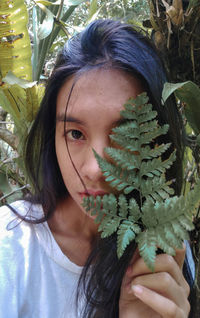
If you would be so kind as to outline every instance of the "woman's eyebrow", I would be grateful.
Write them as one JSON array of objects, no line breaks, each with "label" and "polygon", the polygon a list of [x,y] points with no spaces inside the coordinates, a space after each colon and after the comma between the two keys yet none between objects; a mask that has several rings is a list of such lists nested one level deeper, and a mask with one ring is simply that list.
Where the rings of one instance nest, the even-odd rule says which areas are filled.
[{"label": "woman's eyebrow", "polygon": [[[72,116],[65,116],[65,114],[59,114],[58,116],[57,114],[56,121],[63,122],[67,122],[76,123],[82,125],[86,125],[85,122],[79,119]],[[122,117],[118,119],[112,123],[112,126],[118,126],[126,122],[128,120]]]},{"label": "woman's eyebrow", "polygon": [[83,125],[84,125],[86,124],[82,121],[74,117],[70,116],[65,116],[65,114],[60,114],[56,116],[56,121],[63,122],[68,122],[75,123]]}]

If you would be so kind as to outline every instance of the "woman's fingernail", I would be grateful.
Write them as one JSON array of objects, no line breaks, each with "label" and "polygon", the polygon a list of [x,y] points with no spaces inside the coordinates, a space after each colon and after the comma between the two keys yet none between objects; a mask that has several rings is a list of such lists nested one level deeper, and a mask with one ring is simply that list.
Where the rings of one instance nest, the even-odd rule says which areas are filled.
[{"label": "woman's fingernail", "polygon": [[133,285],[131,286],[132,290],[137,297],[138,294],[138,296],[142,294],[143,290],[141,286],[137,285]]}]

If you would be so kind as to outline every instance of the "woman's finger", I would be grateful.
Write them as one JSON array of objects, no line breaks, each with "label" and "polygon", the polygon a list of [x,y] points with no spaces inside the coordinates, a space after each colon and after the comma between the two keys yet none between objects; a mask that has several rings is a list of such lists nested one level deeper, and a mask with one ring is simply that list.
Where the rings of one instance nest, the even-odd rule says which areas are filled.
[{"label": "woman's finger", "polygon": [[[179,265],[177,262],[175,258],[167,254],[161,254],[157,255],[155,262],[155,268],[154,272],[166,272],[170,274],[175,280],[181,286],[186,284],[181,270],[180,269],[181,264],[183,255],[184,252],[180,251],[176,256],[179,262]],[[127,273],[130,275],[128,276],[133,278],[137,276],[148,274],[152,273],[152,272],[147,266],[142,258],[140,258],[133,264],[132,269],[132,271]]]},{"label": "woman's finger", "polygon": [[170,274],[166,273],[153,273],[155,274],[151,274],[139,276],[132,280],[130,284],[129,290],[130,294],[132,291],[132,286],[137,285],[141,285],[147,288],[152,290],[157,293],[169,299],[181,307],[183,304],[183,299],[187,298],[189,294],[189,292],[187,291],[182,287],[177,284]]},{"label": "woman's finger", "polygon": [[139,285],[133,285],[132,288],[134,295],[151,308],[163,318],[187,318],[190,310],[190,307],[189,302],[185,302],[185,304],[184,308],[177,306],[174,302],[167,298],[143,286]]}]

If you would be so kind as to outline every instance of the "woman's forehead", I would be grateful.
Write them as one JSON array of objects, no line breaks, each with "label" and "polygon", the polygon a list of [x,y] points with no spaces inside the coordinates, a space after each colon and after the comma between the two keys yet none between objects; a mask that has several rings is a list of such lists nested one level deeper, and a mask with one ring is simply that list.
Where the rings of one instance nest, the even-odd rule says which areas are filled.
[{"label": "woman's forehead", "polygon": [[74,114],[92,112],[97,112],[97,114],[102,111],[106,111],[108,113],[115,111],[119,111],[130,97],[135,97],[143,91],[141,83],[138,79],[122,71],[114,69],[98,69],[86,73],[80,76],[78,80],[73,76],[63,85],[58,94],[57,101],[57,115],[60,115],[65,112],[66,104],[67,106],[67,111]]}]

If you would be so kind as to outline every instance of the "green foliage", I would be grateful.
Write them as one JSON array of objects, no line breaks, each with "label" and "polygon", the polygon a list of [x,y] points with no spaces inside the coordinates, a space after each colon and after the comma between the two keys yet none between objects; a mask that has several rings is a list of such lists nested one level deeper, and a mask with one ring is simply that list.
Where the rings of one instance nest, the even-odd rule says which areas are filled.
[{"label": "green foliage", "polygon": [[[15,184],[18,192],[17,184],[21,188],[26,187],[28,192],[30,189],[27,183],[27,178],[23,158],[23,146],[31,127],[33,121],[39,108],[40,102],[44,94],[44,85],[33,81],[34,80],[40,80],[43,72],[44,64],[47,59],[51,47],[61,31],[67,31],[66,23],[70,18],[72,14],[77,7],[84,0],[73,0],[67,1],[66,7],[63,0],[56,1],[50,0],[51,1],[40,0],[29,3],[29,11],[23,0],[15,0],[11,2],[2,0],[0,6],[0,24],[4,25],[0,30],[0,105],[8,115],[7,117],[11,116],[14,125],[10,130],[9,119],[0,125],[0,137],[2,141],[0,145],[0,173],[5,177],[8,185]],[[9,191],[9,187],[3,187],[3,182],[1,182],[0,191],[0,203],[4,204],[8,194],[14,191]],[[9,145],[8,157],[6,157],[3,149],[4,145]],[[29,14],[29,19],[32,23],[32,28],[28,27],[28,12]],[[32,37],[30,42],[29,34]],[[65,33],[65,41],[67,37]]]},{"label": "green foliage", "polygon": [[192,213],[200,200],[199,195],[199,190],[200,182],[196,185],[195,189],[187,194],[186,198],[182,196],[178,197],[173,195],[173,191],[170,186],[171,182],[165,179],[166,170],[172,165],[175,159],[175,150],[167,159],[163,160],[162,156],[169,147],[169,144],[163,144],[157,145],[156,138],[163,134],[167,134],[168,126],[166,125],[160,127],[156,119],[157,113],[152,110],[152,105],[148,103],[148,98],[145,92],[134,99],[130,99],[124,106],[121,116],[126,119],[120,126],[113,129],[110,138],[115,141],[116,147],[105,148],[105,152],[110,157],[109,161],[101,157],[94,151],[95,156],[106,180],[114,188],[119,191],[118,195],[111,194],[97,197],[90,196],[84,200],[83,205],[87,211],[96,216],[95,222],[100,223],[99,228],[102,237],[108,237],[117,231],[117,254],[120,259],[124,251],[131,241],[135,239],[137,243],[141,255],[148,266],[153,270],[157,248],[159,247],[165,252],[171,255],[175,255],[175,248],[182,248],[182,241],[188,237],[187,231],[193,229],[192,217]]},{"label": "green foliage", "polygon": [[67,23],[75,10],[81,3],[85,2],[85,0],[76,0],[66,1],[62,0],[56,1],[51,0],[47,1],[41,0],[36,0],[33,5],[31,9],[32,15],[30,18],[32,22],[33,44],[33,53],[32,57],[33,63],[33,80],[40,80],[43,71],[44,65],[47,59],[52,46],[58,36],[62,31],[62,37],[65,37],[65,42],[69,35],[68,27]]},{"label": "green foliage", "polygon": [[200,89],[195,83],[191,81],[187,81],[187,82],[172,84],[174,83],[165,83],[162,95],[163,101],[165,102],[169,96],[174,92],[177,98],[180,102],[184,103],[184,112],[188,122],[190,126],[193,130],[197,136],[200,132],[200,106],[199,108],[200,102]]}]

